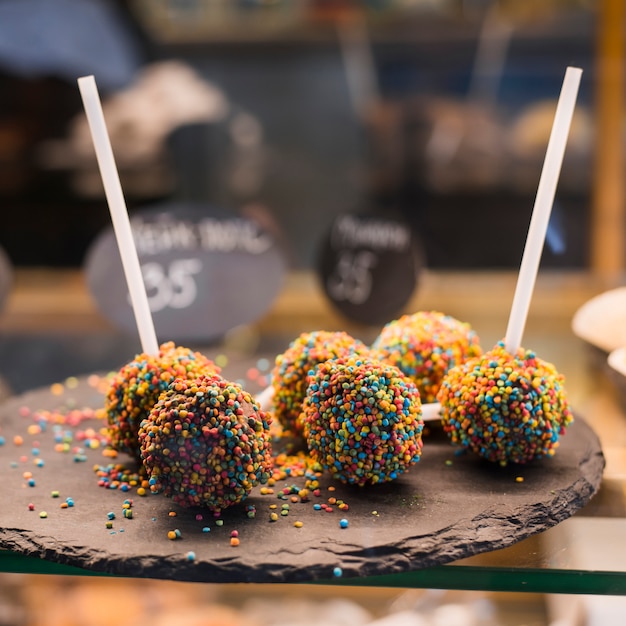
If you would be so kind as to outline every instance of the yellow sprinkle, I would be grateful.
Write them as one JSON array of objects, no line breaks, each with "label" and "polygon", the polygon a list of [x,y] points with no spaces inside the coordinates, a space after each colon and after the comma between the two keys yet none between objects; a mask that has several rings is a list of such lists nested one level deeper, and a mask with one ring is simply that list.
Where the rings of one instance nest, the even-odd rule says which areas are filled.
[{"label": "yellow sprinkle", "polygon": [[75,377],[68,377],[65,382],[66,386],[71,389],[77,388],[79,380]]}]

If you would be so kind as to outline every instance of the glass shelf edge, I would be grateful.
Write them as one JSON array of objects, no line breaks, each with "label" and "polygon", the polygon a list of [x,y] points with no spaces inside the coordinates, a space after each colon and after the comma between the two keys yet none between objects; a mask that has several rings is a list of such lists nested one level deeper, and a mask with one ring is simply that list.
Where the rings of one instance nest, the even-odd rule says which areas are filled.
[{"label": "glass shelf edge", "polygon": [[[598,571],[562,570],[500,568],[496,567],[482,568],[451,564],[407,572],[357,578],[341,578],[303,583],[316,585],[393,588],[449,589],[459,590],[506,592],[526,592],[550,594],[611,595],[626,595],[626,575],[620,572]],[[110,577],[114,574],[93,571],[0,549],[0,571],[7,573],[103,577]]]}]

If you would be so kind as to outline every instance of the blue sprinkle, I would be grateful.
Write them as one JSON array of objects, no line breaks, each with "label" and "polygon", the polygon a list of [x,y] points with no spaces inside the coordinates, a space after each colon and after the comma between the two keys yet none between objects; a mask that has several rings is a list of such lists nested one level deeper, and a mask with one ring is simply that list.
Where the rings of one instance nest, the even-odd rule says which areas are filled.
[{"label": "blue sprinkle", "polygon": [[337,577],[341,577],[343,573],[341,568],[339,567],[335,567],[333,570],[333,576],[339,578]]}]

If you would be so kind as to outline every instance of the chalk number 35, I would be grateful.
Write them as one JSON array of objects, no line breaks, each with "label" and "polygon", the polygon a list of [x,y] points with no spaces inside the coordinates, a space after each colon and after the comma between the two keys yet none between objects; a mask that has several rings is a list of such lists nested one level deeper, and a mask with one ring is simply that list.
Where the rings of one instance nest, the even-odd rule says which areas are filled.
[{"label": "chalk number 35", "polygon": [[327,280],[327,287],[329,295],[337,301],[346,301],[356,305],[365,303],[371,295],[373,281],[371,271],[377,262],[377,258],[374,253],[367,251],[354,252],[344,251],[340,255],[334,270]]},{"label": "chalk number 35", "polygon": [[157,262],[150,262],[142,264],[142,272],[151,312],[156,313],[166,308],[183,309],[191,306],[196,299],[198,293],[198,289],[195,277],[202,269],[202,262],[196,258],[172,260],[167,266]]}]

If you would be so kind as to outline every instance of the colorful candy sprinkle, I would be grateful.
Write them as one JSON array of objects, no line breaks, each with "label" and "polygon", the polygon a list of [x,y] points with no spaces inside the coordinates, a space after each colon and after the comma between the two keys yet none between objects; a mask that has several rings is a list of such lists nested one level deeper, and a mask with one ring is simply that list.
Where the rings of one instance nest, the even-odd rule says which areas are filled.
[{"label": "colorful candy sprinkle", "polygon": [[466,323],[437,311],[423,311],[410,315],[406,315],[385,325],[381,332],[371,346],[376,357],[399,368],[402,372],[413,380],[418,388],[423,403],[434,402],[444,376],[450,368],[462,363],[468,358],[479,356],[482,352],[476,332]]},{"label": "colorful candy sprinkle", "polygon": [[273,401],[274,407],[274,414],[285,430],[297,434],[302,434],[303,428],[299,418],[308,383],[307,377],[319,365],[330,359],[356,354],[365,355],[369,353],[368,346],[344,332],[315,331],[302,334],[291,343],[285,352],[277,356],[272,376],[275,393]]},{"label": "colorful candy sprinkle", "polygon": [[[255,485],[268,482],[272,466],[269,431],[270,417],[259,409],[249,393],[236,384],[217,377],[203,376],[195,380],[177,379],[161,397],[139,429],[139,440],[142,458],[154,492],[162,492],[182,506],[200,506],[218,512],[245,499]],[[248,507],[247,513],[250,518],[256,513],[254,507]]]},{"label": "colorful candy sprinkle", "polygon": [[504,465],[508,463],[525,463],[535,458],[554,455],[559,443],[559,438],[573,419],[563,388],[564,378],[553,365],[537,358],[534,352],[520,348],[515,355],[508,354],[503,342],[499,342],[492,350],[450,370],[437,397],[442,406],[442,423],[452,442],[470,450],[488,460]]},{"label": "colorful candy sprinkle", "polygon": [[165,391],[174,379],[181,378],[192,380],[202,374],[212,375],[219,374],[220,368],[212,361],[198,352],[168,342],[161,345],[158,356],[150,355],[143,353],[137,356],[110,379],[110,386],[106,395],[105,408],[109,426],[111,446],[116,450],[126,452],[139,458],[138,430],[142,420],[146,418],[157,401],[160,394]]},{"label": "colorful candy sprinkle", "polygon": [[423,425],[419,393],[414,383],[395,367],[378,361],[354,357],[329,361],[319,366],[315,376],[311,378],[303,408],[304,431],[311,456],[341,481],[362,486],[392,480],[420,460],[422,448],[421,436]]}]

